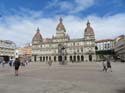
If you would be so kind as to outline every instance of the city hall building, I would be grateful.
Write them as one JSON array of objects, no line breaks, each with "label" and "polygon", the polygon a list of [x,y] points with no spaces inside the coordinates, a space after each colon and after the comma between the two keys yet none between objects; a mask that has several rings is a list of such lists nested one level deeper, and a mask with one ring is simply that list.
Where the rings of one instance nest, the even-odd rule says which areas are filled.
[{"label": "city hall building", "polygon": [[87,26],[84,31],[83,34],[83,38],[74,39],[70,39],[69,35],[66,33],[66,29],[64,25],[63,26],[63,21],[61,17],[59,20],[59,23],[56,28],[56,33],[52,38],[48,39],[43,39],[39,29],[38,27],[37,31],[32,40],[32,61],[35,62],[46,62],[50,61],[57,62],[92,62],[96,61],[95,46],[95,35],[93,30],[91,26],[89,21],[87,22]]}]

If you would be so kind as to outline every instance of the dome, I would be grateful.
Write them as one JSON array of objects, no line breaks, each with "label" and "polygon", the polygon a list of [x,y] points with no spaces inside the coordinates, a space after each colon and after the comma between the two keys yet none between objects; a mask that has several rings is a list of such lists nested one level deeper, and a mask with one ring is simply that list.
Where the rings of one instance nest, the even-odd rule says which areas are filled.
[{"label": "dome", "polygon": [[90,24],[89,20],[87,23],[87,27],[85,29],[85,34],[95,35],[94,34],[93,28],[90,26]]},{"label": "dome", "polygon": [[66,31],[64,26],[62,22],[64,20],[60,17],[59,21],[60,21],[58,25],[57,26],[56,30],[59,31],[63,30]]},{"label": "dome", "polygon": [[41,36],[39,28],[37,28],[37,31],[33,38],[33,42],[35,40],[42,40],[42,36]]}]

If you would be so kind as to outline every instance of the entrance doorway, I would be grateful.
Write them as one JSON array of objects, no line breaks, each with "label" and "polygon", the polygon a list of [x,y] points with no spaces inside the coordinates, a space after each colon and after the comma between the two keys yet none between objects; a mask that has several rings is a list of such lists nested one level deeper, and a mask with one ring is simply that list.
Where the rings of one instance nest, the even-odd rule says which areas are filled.
[{"label": "entrance doorway", "polygon": [[89,55],[89,61],[92,61],[92,55]]},{"label": "entrance doorway", "polygon": [[10,62],[9,61],[9,56],[1,56],[6,63]]},{"label": "entrance doorway", "polygon": [[77,59],[78,63],[80,60],[80,56],[78,54]]},{"label": "entrance doorway", "polygon": [[58,59],[59,62],[62,62],[62,56],[59,56]]},{"label": "entrance doorway", "polygon": [[76,62],[76,56],[74,56],[74,62]]}]

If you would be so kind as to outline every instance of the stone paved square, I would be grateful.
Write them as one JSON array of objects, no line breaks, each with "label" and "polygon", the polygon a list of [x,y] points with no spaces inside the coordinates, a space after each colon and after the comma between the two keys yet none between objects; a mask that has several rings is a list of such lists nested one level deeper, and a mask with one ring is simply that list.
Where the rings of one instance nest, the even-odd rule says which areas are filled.
[{"label": "stone paved square", "polygon": [[87,63],[88,62],[84,63],[69,63],[66,65],[60,65],[57,63],[52,64],[52,67],[48,66],[48,64],[44,63],[29,63],[28,66],[20,68],[20,75],[18,76],[14,76],[14,68],[12,67],[10,67],[6,64],[4,68],[0,65],[0,93],[125,93],[125,64],[123,63],[112,63],[113,71],[114,72],[102,72],[102,64],[100,63],[89,63],[91,62]]}]

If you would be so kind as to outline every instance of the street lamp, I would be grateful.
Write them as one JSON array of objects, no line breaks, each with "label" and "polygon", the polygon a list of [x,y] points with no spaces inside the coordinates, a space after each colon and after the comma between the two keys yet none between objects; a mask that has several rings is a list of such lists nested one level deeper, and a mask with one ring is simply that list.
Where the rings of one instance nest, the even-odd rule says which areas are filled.
[{"label": "street lamp", "polygon": [[65,55],[64,57],[65,53],[65,49],[64,45],[61,49],[62,53],[62,65],[66,64],[65,63]]}]

